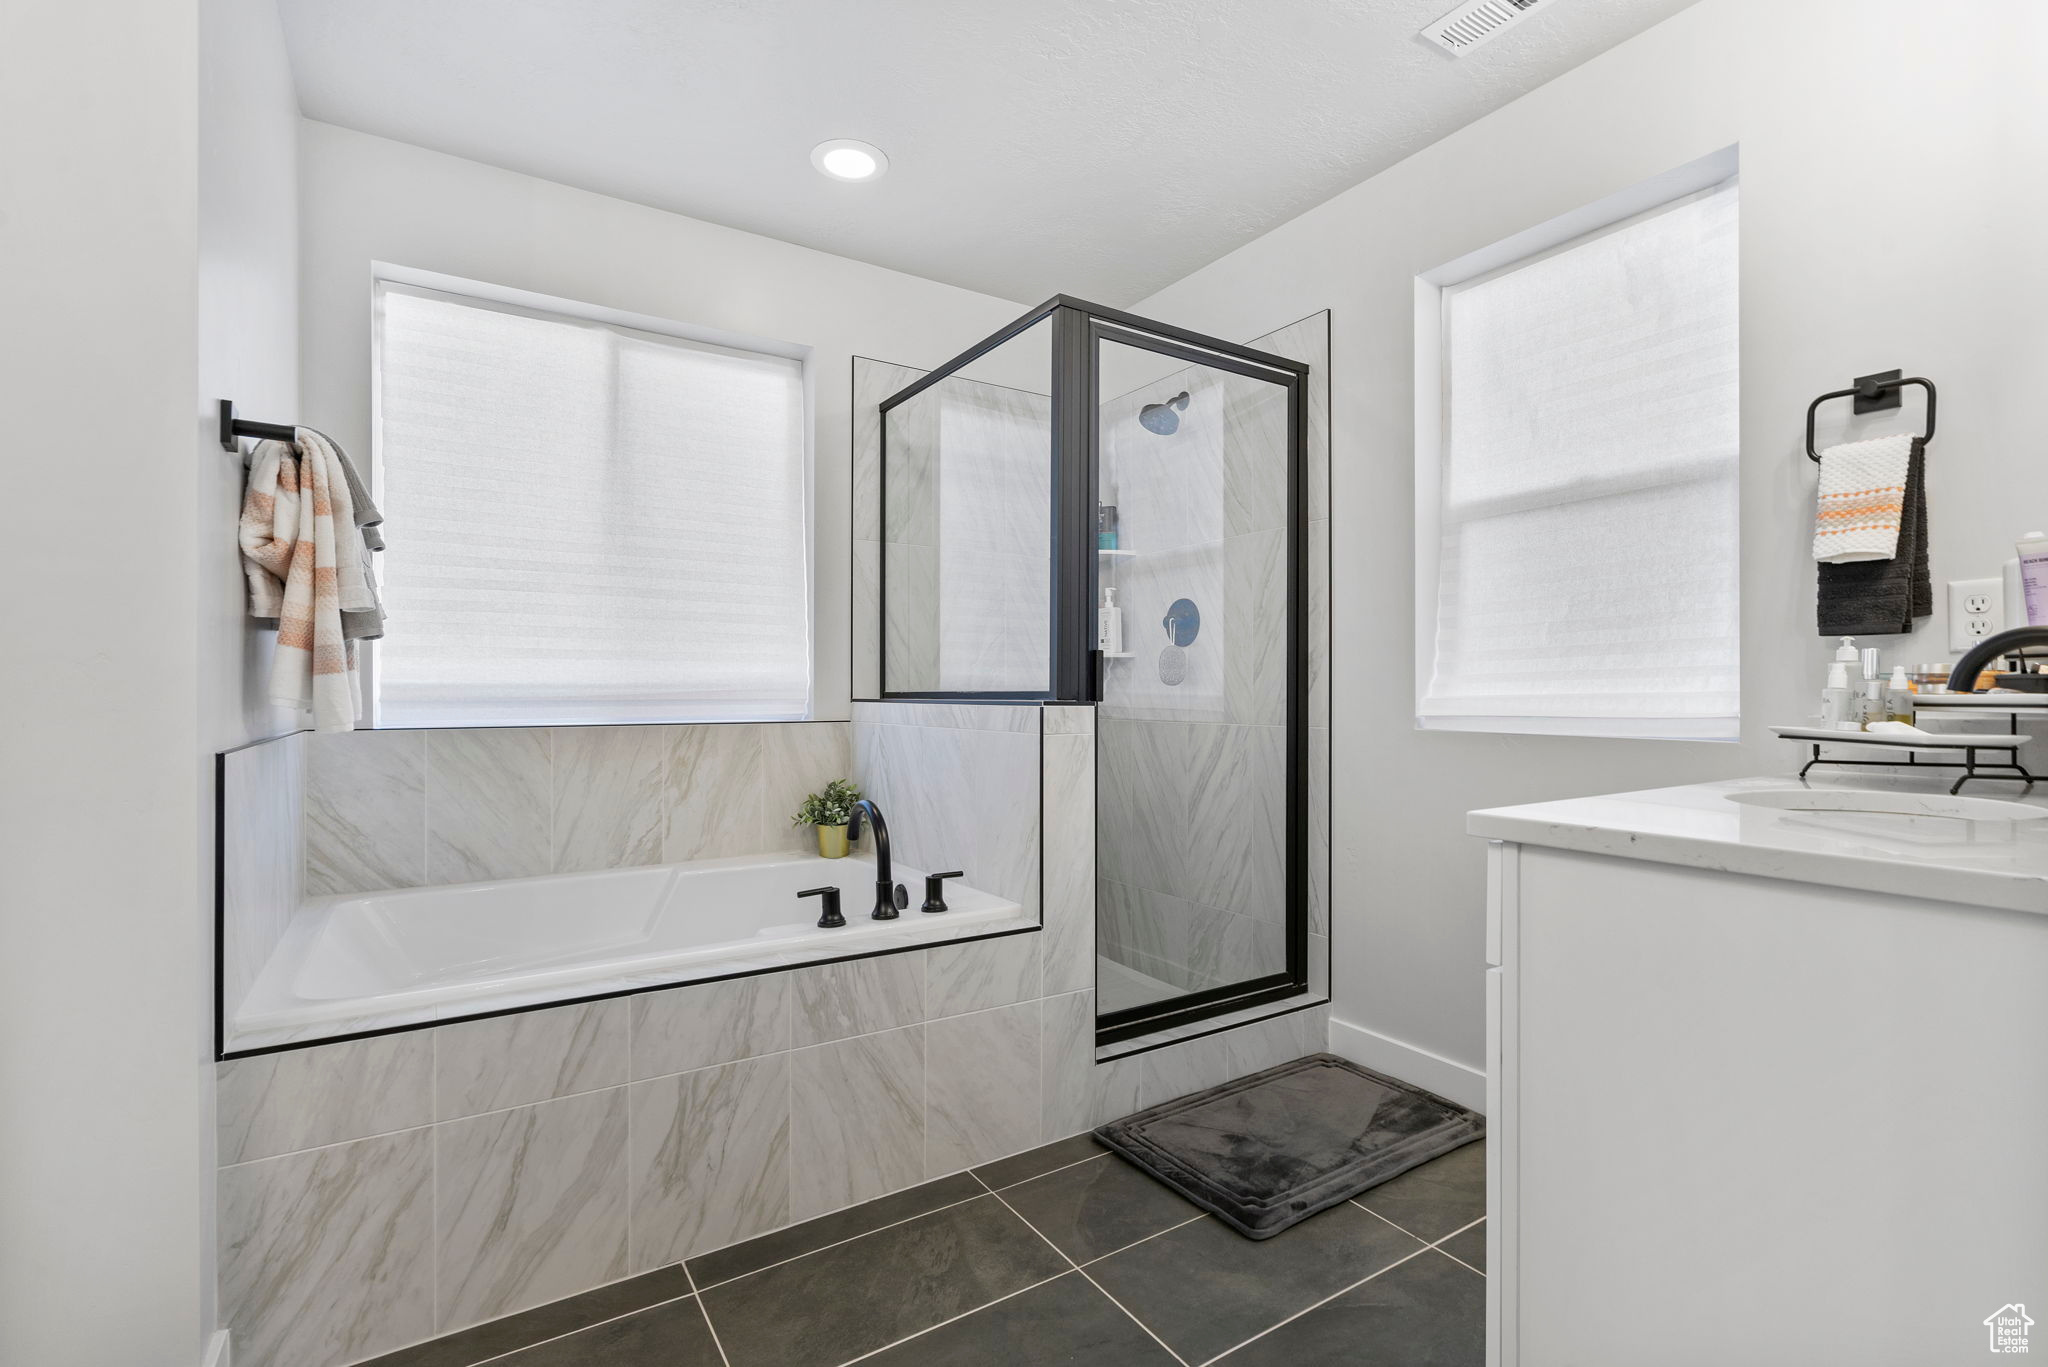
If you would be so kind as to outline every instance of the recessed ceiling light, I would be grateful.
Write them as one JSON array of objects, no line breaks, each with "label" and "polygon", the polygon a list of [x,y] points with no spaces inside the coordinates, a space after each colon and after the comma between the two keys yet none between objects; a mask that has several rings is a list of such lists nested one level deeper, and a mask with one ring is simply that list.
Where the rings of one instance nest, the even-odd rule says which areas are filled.
[{"label": "recessed ceiling light", "polygon": [[815,168],[829,177],[844,181],[868,181],[877,179],[887,171],[888,159],[880,149],[866,142],[852,139],[833,139],[822,142],[812,149],[811,160]]}]

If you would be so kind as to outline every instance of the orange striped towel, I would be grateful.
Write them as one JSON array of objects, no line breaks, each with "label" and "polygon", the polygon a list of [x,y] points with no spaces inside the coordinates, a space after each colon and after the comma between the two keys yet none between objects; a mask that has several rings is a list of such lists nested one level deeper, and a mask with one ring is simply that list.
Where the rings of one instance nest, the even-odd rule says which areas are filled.
[{"label": "orange striped towel", "polygon": [[310,711],[316,731],[351,731],[360,702],[354,643],[344,638],[341,612],[375,607],[357,555],[341,554],[335,528],[353,529],[352,504],[338,453],[320,434],[301,428],[293,444],[262,442],[253,456],[239,534],[245,570],[250,583],[250,615],[279,623],[268,689],[274,702]]},{"label": "orange striped towel", "polygon": [[1897,551],[1913,440],[1908,434],[1830,446],[1821,452],[1813,555],[1816,561],[1833,564],[1893,559]]}]

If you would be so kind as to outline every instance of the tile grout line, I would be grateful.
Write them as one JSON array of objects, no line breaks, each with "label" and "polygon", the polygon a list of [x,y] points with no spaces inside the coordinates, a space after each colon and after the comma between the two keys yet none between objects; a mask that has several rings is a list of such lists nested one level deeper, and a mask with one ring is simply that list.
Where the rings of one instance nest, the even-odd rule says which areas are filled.
[{"label": "tile grout line", "polygon": [[[564,1340],[593,1329],[686,1300],[695,1299],[694,1293],[685,1293],[630,1310],[557,1334],[496,1353],[488,1357],[467,1362],[463,1367],[488,1367],[488,1364],[499,1363],[533,1348]],[[481,1327],[496,1321],[483,1321],[469,1328]]]},{"label": "tile grout line", "polygon": [[[991,1193],[1010,1190],[1016,1187],[1112,1156],[1109,1150],[1104,1151],[1016,1181],[1007,1183],[1001,1188],[988,1187]],[[981,1177],[977,1169],[966,1170],[985,1186],[989,1186],[985,1178]],[[998,1159],[981,1166],[990,1166],[1003,1160]]]},{"label": "tile grout line", "polygon": [[[1105,1288],[1079,1264],[1011,1205],[1001,1194],[989,1188],[989,1194],[997,1200],[1061,1258],[1122,1313],[1150,1337],[1182,1367],[1189,1367],[1185,1359]],[[976,1180],[986,1188],[988,1184],[976,1175]]]},{"label": "tile grout line", "polygon": [[726,1354],[715,1326],[711,1320],[707,1304],[701,1291],[697,1287],[686,1261],[677,1263],[682,1268],[704,1322],[724,1367],[730,1367],[730,1361]]},{"label": "tile grout line", "polygon": [[1347,1286],[1285,1318],[1243,1341],[1201,1363],[1197,1367],[1210,1367],[1258,1340],[1335,1300],[1415,1258],[1422,1256],[1433,1250],[1431,1246],[1425,1245],[1352,1284]]},{"label": "tile grout line", "polygon": [[1175,1230],[1208,1218],[1206,1212],[1197,1212],[1195,1215],[1122,1246],[1078,1264],[1078,1268],[1084,1269]]},{"label": "tile grout line", "polygon": [[1070,1268],[967,1310],[841,1363],[838,1367],[848,1367],[922,1337],[957,1321],[965,1319],[1072,1274],[1074,1270]]},{"label": "tile grout line", "polygon": [[[841,1246],[889,1229],[981,1199],[990,1192],[984,1190],[945,1205],[936,1207],[820,1246],[707,1285],[701,1289],[705,1291],[719,1288],[737,1281],[833,1248]],[[845,1207],[852,1210],[857,1207]]]}]

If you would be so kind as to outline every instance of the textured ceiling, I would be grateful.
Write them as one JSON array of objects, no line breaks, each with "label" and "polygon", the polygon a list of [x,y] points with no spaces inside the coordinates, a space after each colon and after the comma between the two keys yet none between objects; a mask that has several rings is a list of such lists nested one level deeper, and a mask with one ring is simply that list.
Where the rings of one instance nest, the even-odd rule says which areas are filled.
[{"label": "textured ceiling", "polygon": [[[1454,61],[1415,36],[1453,0],[433,0],[278,0],[306,116],[1021,301],[1062,291],[1114,304],[1136,300],[1692,3],[1688,0],[1558,0],[1477,51]],[[809,148],[830,137],[863,138],[888,152],[890,173],[866,186],[829,182],[809,166]]]}]

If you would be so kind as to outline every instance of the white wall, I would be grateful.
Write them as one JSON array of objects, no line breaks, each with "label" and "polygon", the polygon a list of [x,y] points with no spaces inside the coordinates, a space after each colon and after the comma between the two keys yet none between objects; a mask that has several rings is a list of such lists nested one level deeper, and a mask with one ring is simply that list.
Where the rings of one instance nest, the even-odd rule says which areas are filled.
[{"label": "white wall", "polygon": [[[197,402],[202,418],[219,398],[233,399],[241,415],[261,421],[293,421],[298,411],[297,260],[297,102],[274,0],[203,0],[199,7],[198,131]],[[243,462],[221,449],[209,424],[196,437],[198,743],[192,760],[201,816],[196,852],[200,875],[193,906],[202,932],[196,970],[204,987],[212,977],[214,752],[295,729],[296,717],[267,703],[265,683],[275,634],[250,623],[235,537],[243,490]],[[213,1005],[208,989],[195,1022],[202,1162],[201,1317],[205,1328],[217,1324],[214,1149]]]},{"label": "white wall", "polygon": [[[1482,1062],[1482,847],[1462,833],[1469,808],[1790,769],[1794,754],[1764,728],[1809,714],[1826,652],[1814,632],[1814,569],[1807,557],[1814,467],[1799,453],[1806,402],[1860,374],[1900,366],[1941,386],[1940,430],[1928,457],[1936,600],[1943,579],[1996,574],[2016,534],[2048,521],[2048,463],[2041,454],[2040,378],[2048,367],[2048,295],[2038,242],[2048,214],[2048,92],[2037,72],[2048,20],[2025,0],[1933,7],[1902,0],[1706,0],[1142,302],[1137,311],[1226,336],[1250,336],[1328,305],[1334,310],[1335,1017],[1474,1068]],[[1412,283],[1414,275],[1730,143],[1740,143],[1743,189],[1743,740],[1739,745],[1414,732],[1412,721]],[[1871,639],[1895,659],[1951,658],[1940,613],[1911,638]],[[1894,430],[1894,414],[1862,430]]]},{"label": "white wall", "polygon": [[[302,420],[330,431],[353,451],[369,451],[371,263],[391,263],[812,348],[815,382],[816,690],[819,717],[848,716],[850,364],[854,353],[926,368],[949,357],[1022,311],[1023,305],[310,120],[301,124]],[[403,535],[403,509],[386,508],[391,536]]]},{"label": "white wall", "polygon": [[65,5],[9,5],[0,38],[0,397],[10,516],[0,547],[0,627],[7,655],[0,688],[0,1178],[0,1362],[58,1366],[191,1367],[204,1334],[204,1129],[196,1026],[206,1012],[206,927],[199,914],[201,819],[197,682],[196,266],[198,6],[190,0],[79,0]]}]

